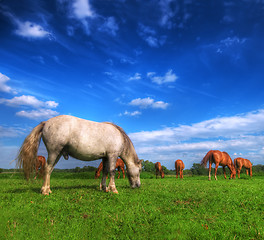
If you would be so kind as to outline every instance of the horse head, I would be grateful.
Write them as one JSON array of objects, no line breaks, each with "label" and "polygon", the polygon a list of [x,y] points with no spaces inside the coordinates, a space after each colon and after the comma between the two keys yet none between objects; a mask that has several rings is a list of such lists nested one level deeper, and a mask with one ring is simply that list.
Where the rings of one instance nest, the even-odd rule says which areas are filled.
[{"label": "horse head", "polygon": [[231,172],[230,179],[235,179],[236,177],[236,170],[234,166],[232,166]]},{"label": "horse head", "polygon": [[128,168],[128,177],[130,184],[131,188],[139,188],[141,185],[140,179],[140,175],[142,167],[142,161],[144,160],[142,160],[138,161],[133,167]]},{"label": "horse head", "polygon": [[97,170],[96,169],[95,175],[95,179],[98,179],[100,176],[100,172]]}]

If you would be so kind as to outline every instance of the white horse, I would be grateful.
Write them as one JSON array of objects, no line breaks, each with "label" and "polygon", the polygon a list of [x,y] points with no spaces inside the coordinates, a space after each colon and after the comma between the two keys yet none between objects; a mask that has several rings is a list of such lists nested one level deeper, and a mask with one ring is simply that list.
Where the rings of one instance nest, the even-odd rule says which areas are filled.
[{"label": "white horse", "polygon": [[[60,115],[40,124],[34,128],[24,141],[20,149],[17,159],[18,166],[23,169],[26,178],[28,179],[33,172],[40,140],[42,139],[48,152],[48,158],[44,173],[44,182],[40,192],[45,195],[51,194],[50,185],[50,176],[56,164],[62,155],[66,160],[70,156],[83,161],[90,161],[103,158],[103,175],[100,188],[106,192],[110,191],[118,193],[114,182],[116,161],[119,156],[126,164],[131,188],[140,187],[140,180],[141,164],[136,153],[133,145],[130,139],[122,128],[112,123],[104,122],[100,123],[82,119],[76,117],[64,115]],[[106,178],[109,172],[110,178],[109,186],[106,188]]]}]

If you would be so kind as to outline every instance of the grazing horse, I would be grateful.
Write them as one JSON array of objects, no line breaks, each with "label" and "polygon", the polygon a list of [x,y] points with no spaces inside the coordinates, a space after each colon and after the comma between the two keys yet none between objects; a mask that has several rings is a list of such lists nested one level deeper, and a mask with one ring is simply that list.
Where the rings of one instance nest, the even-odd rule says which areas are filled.
[{"label": "grazing horse", "polygon": [[208,160],[209,162],[209,180],[211,180],[211,169],[212,163],[215,163],[215,180],[217,180],[217,179],[216,175],[218,166],[223,166],[224,176],[226,180],[226,176],[225,167],[226,165],[229,169],[231,173],[230,179],[235,178],[236,174],[235,168],[233,164],[232,160],[228,154],[229,153],[218,151],[220,150],[210,150],[205,156],[201,162],[201,164],[205,166],[206,167]]},{"label": "grazing horse", "polygon": [[[117,158],[121,157],[126,164],[128,172],[128,178],[132,188],[141,187],[140,179],[141,165],[132,142],[128,136],[122,128],[112,123],[106,122],[100,123],[82,119],[73,116],[61,115],[40,123],[34,128],[24,141],[19,151],[17,162],[18,167],[23,168],[24,174],[27,180],[33,171],[37,157],[37,153],[41,137],[45,145],[48,153],[47,162],[44,173],[44,182],[40,192],[45,195],[51,194],[50,185],[50,176],[56,164],[62,155],[66,160],[70,156],[77,159],[85,161],[90,161],[99,159],[103,159],[103,175],[100,187],[105,192],[111,191],[118,194],[115,184],[115,169]],[[110,180],[108,187],[106,185],[106,177],[109,172]]]},{"label": "grazing horse", "polygon": [[164,179],[164,173],[161,165],[160,162],[156,162],[155,164],[156,174],[156,180],[159,174],[160,175],[162,179],[163,177]]},{"label": "grazing horse", "polygon": [[176,176],[176,180],[178,177],[179,172],[180,174],[180,178],[183,179],[183,170],[185,167],[185,166],[182,160],[179,159],[175,161]]},{"label": "grazing horse", "polygon": [[[116,163],[116,167],[118,170],[118,180],[120,177],[120,170],[122,170],[123,176],[123,178],[125,178],[124,163],[120,158],[118,158]],[[99,178],[100,176],[100,174],[103,168],[103,162],[101,162],[98,168],[95,173],[95,179]],[[108,179],[108,176],[107,177]]]},{"label": "grazing horse", "polygon": [[252,177],[252,163],[247,159],[241,158],[237,158],[235,159],[234,160],[234,165],[236,170],[238,174],[238,178],[240,178],[240,172],[242,167],[246,168],[246,173],[248,176],[248,169],[250,172],[250,177]]},{"label": "grazing horse", "polygon": [[36,174],[34,179],[36,179],[38,174],[39,168],[40,170],[40,176],[43,176],[44,169],[46,164],[46,160],[44,156],[38,156],[37,159],[35,168],[36,172]]}]

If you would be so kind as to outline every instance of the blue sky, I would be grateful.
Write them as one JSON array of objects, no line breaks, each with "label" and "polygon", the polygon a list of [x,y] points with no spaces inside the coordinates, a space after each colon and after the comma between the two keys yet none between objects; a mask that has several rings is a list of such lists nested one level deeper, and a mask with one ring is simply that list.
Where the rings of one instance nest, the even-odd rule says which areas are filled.
[{"label": "blue sky", "polygon": [[[264,40],[264,2],[259,0],[220,1],[186,0],[179,1],[167,0],[140,1],[118,0],[114,1],[68,0],[2,0],[0,4],[0,148],[0,168],[11,168],[15,166],[14,159],[24,139],[35,125],[56,115],[67,114],[95,121],[111,121],[121,126],[130,135],[140,159],[160,162],[168,168],[173,170],[175,160],[182,159],[187,169],[201,161],[206,152],[212,149],[227,151],[233,159],[240,156],[250,159],[255,164],[263,164],[264,154]],[[73,168],[77,166],[98,165],[99,161],[88,163],[71,159],[67,161],[62,158],[56,167],[61,168]],[[45,148],[41,143],[39,153],[47,156]]]}]

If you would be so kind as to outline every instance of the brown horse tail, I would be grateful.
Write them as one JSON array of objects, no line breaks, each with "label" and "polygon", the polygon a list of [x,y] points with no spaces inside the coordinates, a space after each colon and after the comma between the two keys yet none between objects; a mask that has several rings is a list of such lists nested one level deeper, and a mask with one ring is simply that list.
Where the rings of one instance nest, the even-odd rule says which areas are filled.
[{"label": "brown horse tail", "polygon": [[237,159],[235,157],[234,162],[234,166],[236,169],[237,165]]},{"label": "brown horse tail", "polygon": [[211,149],[205,156],[201,162],[201,166],[202,164],[205,168],[207,164],[207,163],[213,155],[213,151]]},{"label": "brown horse tail", "polygon": [[38,125],[37,125],[25,139],[19,151],[18,155],[16,159],[18,168],[23,169],[24,174],[27,181],[32,174],[37,160],[37,154],[40,141],[42,135],[42,131],[45,124],[45,122],[42,122]]}]

